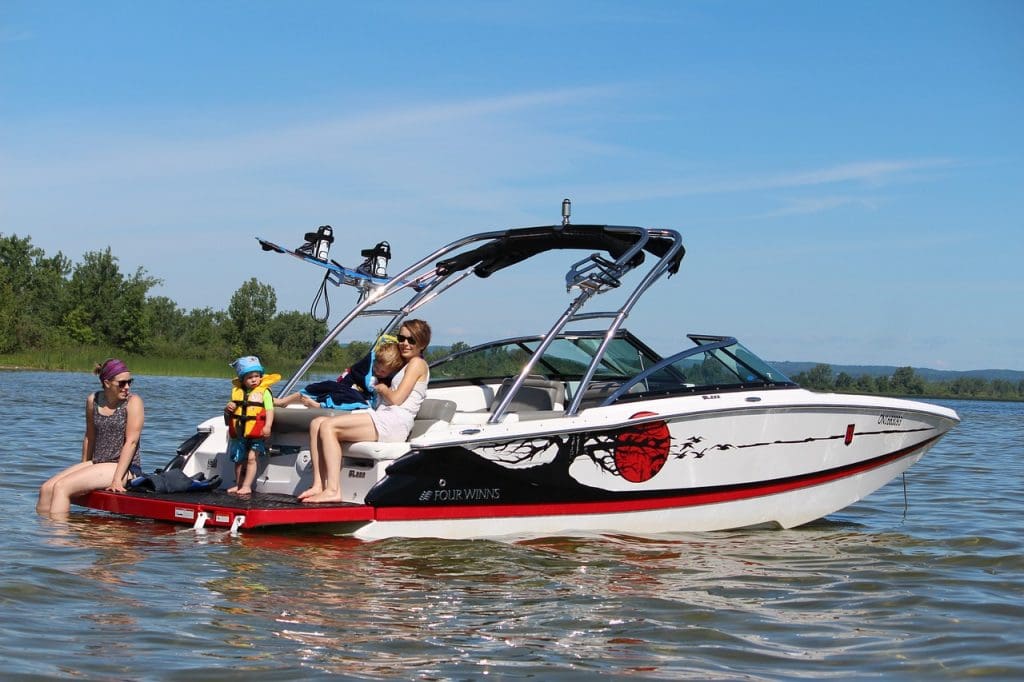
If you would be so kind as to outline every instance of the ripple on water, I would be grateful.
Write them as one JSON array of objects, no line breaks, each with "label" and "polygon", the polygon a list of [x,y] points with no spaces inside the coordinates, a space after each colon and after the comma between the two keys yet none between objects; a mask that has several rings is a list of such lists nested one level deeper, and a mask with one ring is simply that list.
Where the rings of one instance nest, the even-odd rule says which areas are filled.
[{"label": "ripple on water", "polygon": [[[0,446],[0,461],[15,475],[0,503],[4,559],[0,564],[0,675],[128,680],[147,670],[161,679],[326,679],[335,675],[361,679],[427,679],[631,677],[642,679],[898,678],[1024,677],[1020,632],[1024,571],[1019,523],[1024,455],[1024,412],[1019,405],[956,403],[964,422],[906,474],[906,494],[900,480],[834,516],[797,529],[640,537],[602,536],[492,541],[390,540],[372,543],[303,532],[195,533],[190,528],[128,520],[97,513],[75,513],[66,524],[39,520],[32,511],[39,482],[80,455],[82,400],[96,379],[88,374],[4,373],[16,432]],[[148,404],[144,454],[149,468],[161,465],[201,419],[218,410],[226,381],[140,377],[137,388]],[[25,396],[58,395],[44,416]]]}]

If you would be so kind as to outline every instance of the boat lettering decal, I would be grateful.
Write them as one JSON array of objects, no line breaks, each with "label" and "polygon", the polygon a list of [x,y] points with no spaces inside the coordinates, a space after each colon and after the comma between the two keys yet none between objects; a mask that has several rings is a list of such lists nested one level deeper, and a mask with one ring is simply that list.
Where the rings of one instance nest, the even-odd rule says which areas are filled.
[{"label": "boat lettering decal", "polygon": [[366,478],[366,472],[362,471],[356,471],[349,469],[348,472],[348,478]]},{"label": "boat lettering decal", "polygon": [[419,496],[419,502],[471,502],[501,499],[501,488],[445,488],[423,490]]},{"label": "boat lettering decal", "polygon": [[888,426],[900,426],[903,418],[901,415],[888,413],[882,413],[878,418],[877,424]]},{"label": "boat lettering decal", "polygon": [[703,400],[707,400],[718,399],[721,397],[718,395],[712,394],[714,395],[703,395],[701,396]]}]

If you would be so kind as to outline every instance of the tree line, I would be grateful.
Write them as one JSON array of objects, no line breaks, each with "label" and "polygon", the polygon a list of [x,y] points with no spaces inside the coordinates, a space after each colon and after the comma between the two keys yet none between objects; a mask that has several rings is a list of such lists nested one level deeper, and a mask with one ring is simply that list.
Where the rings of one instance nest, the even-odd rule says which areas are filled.
[{"label": "tree line", "polygon": [[795,382],[808,389],[846,393],[891,395],[959,399],[976,399],[1013,401],[1024,400],[1024,380],[1016,382],[1000,379],[987,380],[976,377],[961,377],[948,381],[928,381],[916,373],[912,367],[897,368],[892,375],[871,376],[866,374],[855,377],[846,372],[835,373],[829,364],[819,364],[805,372],[801,372],[792,377]]},{"label": "tree line", "polygon": [[[85,253],[77,264],[59,252],[53,257],[31,243],[31,238],[0,234],[0,355],[86,346],[108,348],[112,351],[184,360],[222,360],[253,353],[276,366],[297,365],[327,333],[327,324],[299,311],[278,312],[275,289],[253,278],[241,285],[230,298],[226,311],[207,307],[185,310],[165,296],[150,296],[150,291],[162,282],[140,267],[133,273],[124,274],[110,248]],[[843,371],[836,375],[828,364],[820,364],[792,379],[810,389],[855,393],[1024,401],[1024,383],[966,377],[948,381],[927,382],[910,367],[899,368],[890,376],[852,376]],[[344,346],[334,344],[321,355],[321,361],[334,367],[353,362],[370,350],[368,342],[353,342]],[[519,368],[505,368],[498,361],[493,369],[514,373]],[[448,349],[454,351],[468,347],[460,341]]]},{"label": "tree line", "polygon": [[[326,324],[297,311],[278,312],[275,289],[254,278],[244,283],[232,296],[225,311],[207,307],[185,310],[165,296],[150,296],[150,291],[162,282],[140,267],[133,273],[123,273],[111,249],[86,252],[77,264],[60,252],[50,257],[31,243],[31,238],[0,234],[0,355],[85,346],[106,348],[128,354],[147,354],[176,359],[225,359],[248,353],[273,358],[302,360],[326,334]],[[348,354],[341,347],[329,349],[323,360],[345,360]]]}]

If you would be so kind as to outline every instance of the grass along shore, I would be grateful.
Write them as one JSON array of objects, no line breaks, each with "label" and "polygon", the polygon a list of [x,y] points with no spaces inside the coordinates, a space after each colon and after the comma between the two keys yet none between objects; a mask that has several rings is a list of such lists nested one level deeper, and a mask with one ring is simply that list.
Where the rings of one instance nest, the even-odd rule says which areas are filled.
[{"label": "grass along shore", "polygon": [[[120,357],[127,363],[133,373],[139,375],[220,378],[232,378],[234,373],[228,363],[235,358],[228,359],[159,357],[154,355],[134,355],[96,348],[58,349],[10,354],[0,354],[0,370],[26,370],[92,372],[94,365],[108,357]],[[892,392],[880,393],[859,393],[855,391],[838,391],[834,389],[822,389],[804,386],[810,390],[817,390],[866,395],[882,395],[912,399],[949,399],[1024,402],[1024,398],[1013,395],[996,395],[989,391],[972,394],[959,394],[948,391],[948,382],[927,382],[924,394],[910,395]],[[290,377],[302,363],[302,359],[279,360],[272,358],[261,358],[268,373],[278,373],[284,378]],[[340,373],[352,360],[315,362],[307,376],[333,377]]]},{"label": "grass along shore", "polygon": [[[113,350],[77,349],[57,349],[9,354],[0,354],[0,370],[26,370],[92,372],[96,363],[110,357],[119,357],[125,361],[133,373],[138,375],[225,378],[230,378],[235,374],[229,364],[233,357],[226,360],[206,358],[196,359],[162,357],[119,353]],[[302,361],[293,359],[278,362],[271,359],[263,361],[268,373],[278,373],[287,378],[301,365]],[[338,374],[343,368],[336,362],[324,363],[318,362],[311,368],[311,373]]]}]

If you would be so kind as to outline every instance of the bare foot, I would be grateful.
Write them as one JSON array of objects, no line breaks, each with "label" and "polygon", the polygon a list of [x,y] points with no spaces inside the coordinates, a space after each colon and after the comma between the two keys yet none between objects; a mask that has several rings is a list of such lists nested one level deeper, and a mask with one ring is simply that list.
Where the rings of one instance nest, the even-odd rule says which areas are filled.
[{"label": "bare foot", "polygon": [[310,408],[319,408],[320,404],[314,400],[304,395],[300,395],[300,399],[303,405]]},{"label": "bare foot", "polygon": [[242,496],[247,496],[251,495],[253,491],[250,487],[238,487],[235,494]]},{"label": "bare foot", "polygon": [[239,488],[236,486],[232,486],[234,487],[229,488],[226,492],[233,495],[238,493]]},{"label": "bare foot", "polygon": [[319,495],[324,491],[321,487],[313,486],[297,496],[297,499],[304,500],[310,497],[314,496]]},{"label": "bare foot", "polygon": [[333,493],[328,491],[324,491],[317,495],[311,496],[301,500],[306,503],[335,503],[343,501],[340,492],[341,491]]}]

